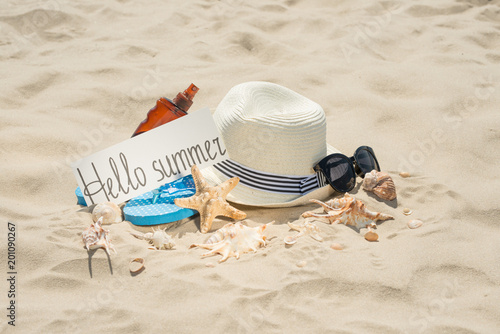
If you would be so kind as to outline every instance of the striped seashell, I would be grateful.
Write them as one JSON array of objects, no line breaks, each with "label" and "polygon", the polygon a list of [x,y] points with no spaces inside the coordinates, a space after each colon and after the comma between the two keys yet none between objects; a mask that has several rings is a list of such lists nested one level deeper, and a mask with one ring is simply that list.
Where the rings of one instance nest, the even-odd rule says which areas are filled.
[{"label": "striped seashell", "polygon": [[374,192],[379,198],[390,201],[396,199],[396,188],[394,182],[390,176],[386,173],[373,170],[371,172],[366,174],[363,183],[363,189],[367,191]]},{"label": "striped seashell", "polygon": [[99,230],[95,230],[97,229],[92,225],[83,232],[82,233],[82,239],[84,243],[87,250],[90,250],[92,245],[96,244],[99,241],[100,237]]},{"label": "striped seashell", "polygon": [[109,256],[109,249],[110,249],[117,253],[114,247],[111,243],[111,240],[109,235],[109,231],[102,228],[102,222],[104,218],[100,216],[100,218],[83,232],[82,233],[82,239],[86,247],[87,251],[99,248],[103,248]]},{"label": "striped seashell", "polygon": [[228,236],[234,236],[236,232],[236,231],[235,227],[233,223],[228,223],[218,230],[211,236],[209,237],[205,243],[206,244],[215,244],[223,240]]}]

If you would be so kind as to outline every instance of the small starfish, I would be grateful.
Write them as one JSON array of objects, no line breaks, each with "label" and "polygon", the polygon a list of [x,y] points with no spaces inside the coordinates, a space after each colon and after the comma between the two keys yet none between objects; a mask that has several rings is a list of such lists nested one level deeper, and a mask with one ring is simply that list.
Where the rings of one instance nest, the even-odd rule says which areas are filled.
[{"label": "small starfish", "polygon": [[309,235],[314,239],[321,242],[323,239],[319,234],[320,230],[319,229],[314,223],[306,221],[299,225],[295,225],[295,224],[289,222],[287,223],[290,228],[290,229],[300,232],[293,237],[289,236],[285,237],[284,242],[289,245],[296,243],[297,239],[302,236],[305,235]]},{"label": "small starfish", "polygon": [[317,200],[310,200],[322,206],[326,214],[317,214],[313,212],[304,212],[301,216],[306,217],[327,218],[331,224],[340,223],[353,226],[359,229],[369,227],[369,230],[376,227],[375,221],[382,220],[394,219],[394,217],[390,215],[378,212],[369,211],[366,207],[363,202],[354,198],[346,193],[344,197],[333,199],[325,203]]},{"label": "small starfish", "polygon": [[226,201],[226,197],[231,190],[239,183],[239,177],[234,177],[215,187],[209,186],[197,166],[193,165],[191,169],[192,174],[195,184],[196,192],[193,196],[186,198],[176,198],[174,201],[177,206],[197,210],[200,214],[200,229],[202,233],[207,233],[210,229],[213,221],[215,217],[221,215],[235,219],[245,219],[247,214],[233,207]]}]

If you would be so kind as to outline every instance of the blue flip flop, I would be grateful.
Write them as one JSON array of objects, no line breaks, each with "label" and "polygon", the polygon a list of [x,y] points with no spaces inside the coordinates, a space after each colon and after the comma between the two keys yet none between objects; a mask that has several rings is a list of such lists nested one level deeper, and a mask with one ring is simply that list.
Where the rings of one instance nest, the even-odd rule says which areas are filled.
[{"label": "blue flip flop", "polygon": [[136,197],[130,200],[123,209],[125,219],[135,225],[155,225],[169,223],[187,218],[196,214],[196,210],[178,207],[174,202],[175,198],[189,197],[195,194],[196,191],[194,181],[191,174],[180,179],[164,185],[159,188]]},{"label": "blue flip flop", "polygon": [[84,196],[80,188],[81,187],[77,187],[75,191],[75,194],[77,198],[77,203],[78,205],[87,206]]}]

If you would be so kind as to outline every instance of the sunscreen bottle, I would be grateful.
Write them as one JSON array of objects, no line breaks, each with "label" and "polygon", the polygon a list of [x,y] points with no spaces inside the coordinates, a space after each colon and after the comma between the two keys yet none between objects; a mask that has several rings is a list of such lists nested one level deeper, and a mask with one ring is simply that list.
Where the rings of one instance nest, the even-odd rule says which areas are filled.
[{"label": "sunscreen bottle", "polygon": [[193,83],[183,92],[178,93],[176,97],[172,100],[162,97],[156,101],[156,106],[150,109],[145,120],[141,122],[131,137],[133,137],[178,118],[186,115],[193,102],[192,100],[199,89]]}]

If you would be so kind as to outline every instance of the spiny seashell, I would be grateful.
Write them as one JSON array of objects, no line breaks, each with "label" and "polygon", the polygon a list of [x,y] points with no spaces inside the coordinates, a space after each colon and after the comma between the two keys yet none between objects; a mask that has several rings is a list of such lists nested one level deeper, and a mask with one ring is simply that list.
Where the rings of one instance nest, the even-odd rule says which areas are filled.
[{"label": "spiny seashell", "polygon": [[390,201],[391,201],[397,198],[395,185],[392,179],[388,174],[383,172],[379,172],[373,169],[370,173],[365,174],[365,177],[363,181],[363,190],[374,192],[379,198]]},{"label": "spiny seashell", "polygon": [[301,224],[297,225],[289,222],[287,223],[290,229],[300,232],[294,236],[288,236],[284,238],[285,244],[290,245],[296,243],[298,238],[304,235],[310,235],[314,239],[318,241],[323,241],[323,238],[319,235],[320,231],[318,227],[312,222],[305,221]]},{"label": "spiny seashell", "polygon": [[399,174],[402,178],[406,178],[410,177],[410,173],[408,172],[400,172]]},{"label": "spiny seashell", "polygon": [[203,244],[194,244],[189,247],[198,247],[206,249],[211,251],[201,255],[204,257],[217,254],[221,254],[222,256],[218,263],[226,261],[230,257],[235,257],[239,259],[240,255],[251,251],[256,252],[258,248],[266,245],[266,239],[262,232],[270,225],[275,221],[253,228],[244,225],[239,222],[235,223],[229,223],[222,227],[223,231],[217,235],[223,239],[213,243],[217,238],[207,240],[207,243]]},{"label": "spiny seashell", "polygon": [[404,208],[403,210],[403,214],[408,215],[410,215],[414,212],[408,208]]},{"label": "spiny seashell", "polygon": [[105,202],[96,205],[93,210],[92,215],[93,221],[95,222],[101,217],[103,217],[103,224],[108,224],[119,223],[123,221],[122,212],[119,206],[112,202]]},{"label": "spiny seashell", "polygon": [[149,249],[159,250],[164,249],[171,249],[175,247],[175,244],[172,238],[165,232],[166,228],[162,230],[163,229],[156,229],[152,228],[153,232],[149,232],[144,234],[139,232],[130,232],[134,237],[141,239],[146,240],[152,245]]},{"label": "spiny seashell", "polygon": [[234,237],[234,234],[236,230],[227,224],[218,230],[211,236],[206,240],[205,244],[215,244],[223,240],[228,236]]},{"label": "spiny seashell", "polygon": [[334,250],[343,250],[343,246],[341,244],[337,243],[334,243],[329,246]]},{"label": "spiny seashell", "polygon": [[111,240],[109,236],[109,230],[102,229],[102,225],[103,217],[101,217],[94,223],[82,233],[82,238],[85,245],[87,251],[99,248],[103,248],[109,256],[109,249],[112,249],[116,253],[117,253],[114,247],[111,243]]},{"label": "spiny seashell", "polygon": [[407,225],[411,229],[415,229],[421,227],[423,224],[424,223],[420,220],[410,220]]},{"label": "spiny seashell", "polygon": [[311,201],[322,206],[326,214],[319,214],[309,211],[302,214],[303,217],[327,218],[331,224],[338,223],[344,223],[342,224],[353,226],[359,229],[369,226],[376,227],[374,221],[383,220],[394,219],[394,217],[390,215],[378,212],[372,212],[367,209],[363,202],[358,200],[346,193],[343,198],[336,198],[324,203],[318,200],[311,199]]}]

